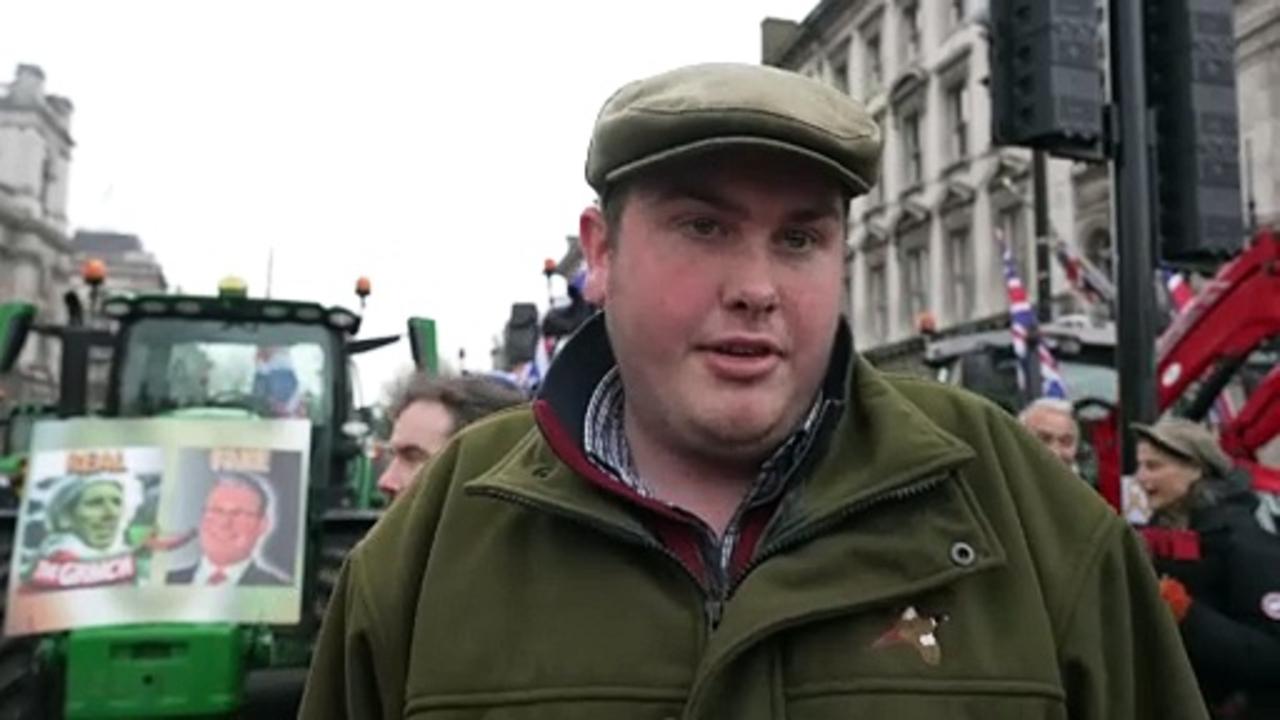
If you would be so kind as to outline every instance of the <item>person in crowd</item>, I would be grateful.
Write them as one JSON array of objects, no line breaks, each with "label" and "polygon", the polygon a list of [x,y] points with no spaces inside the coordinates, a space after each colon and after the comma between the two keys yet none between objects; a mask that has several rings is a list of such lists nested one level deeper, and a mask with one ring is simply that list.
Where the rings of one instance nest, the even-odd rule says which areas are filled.
[{"label": "person in crowd", "polygon": [[403,379],[395,391],[391,409],[393,428],[389,443],[391,459],[378,481],[378,489],[392,500],[407,489],[427,460],[440,452],[455,433],[474,422],[497,411],[525,402],[525,396],[515,387],[485,376],[438,377],[415,371]]},{"label": "person in crowd", "polygon": [[1045,397],[1034,400],[1019,414],[1019,421],[1068,467],[1078,475],[1079,471],[1077,460],[1079,449],[1079,428],[1074,415],[1074,407],[1069,401],[1056,398]]},{"label": "person in crowd", "polygon": [[1254,513],[1258,502],[1245,475],[1235,469],[1208,428],[1188,420],[1169,418],[1152,425],[1137,425],[1137,481],[1148,496],[1152,514],[1147,535],[1161,579],[1161,592],[1178,623],[1190,658],[1210,707],[1221,718],[1280,718],[1280,539],[1261,530]]}]

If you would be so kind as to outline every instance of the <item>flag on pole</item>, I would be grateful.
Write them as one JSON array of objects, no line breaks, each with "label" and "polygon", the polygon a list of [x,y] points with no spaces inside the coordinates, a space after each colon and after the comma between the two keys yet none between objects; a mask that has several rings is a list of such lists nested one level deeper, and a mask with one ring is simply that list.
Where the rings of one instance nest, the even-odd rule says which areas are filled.
[{"label": "flag on pole", "polygon": [[[1174,318],[1187,311],[1195,299],[1195,292],[1180,272],[1162,267],[1160,271],[1163,283],[1167,291]],[[1231,421],[1237,415],[1233,400],[1225,390],[1217,396],[1210,412],[1210,422],[1217,425],[1221,425]]]},{"label": "flag on pole", "polygon": [[1068,281],[1074,290],[1092,302],[1109,304],[1115,301],[1115,291],[1113,283],[1102,271],[1080,255],[1064,240],[1058,239],[1055,243],[1055,255],[1062,266]]},{"label": "flag on pole", "polygon": [[[1027,384],[1027,368],[1030,361],[1027,350],[1028,339],[1037,327],[1036,317],[1028,298],[1026,290],[1017,271],[1012,249],[1003,242],[1002,234],[998,233],[997,238],[1003,248],[1003,266],[1010,311],[1010,328],[1014,350],[1018,361],[1017,367],[1019,387],[1025,389]],[[1037,351],[1041,381],[1040,396],[1067,399],[1067,387],[1050,349],[1043,343],[1037,343]]]},{"label": "flag on pole", "polygon": [[1194,292],[1181,273],[1162,267],[1161,273],[1175,316],[1185,311],[1194,299]]}]

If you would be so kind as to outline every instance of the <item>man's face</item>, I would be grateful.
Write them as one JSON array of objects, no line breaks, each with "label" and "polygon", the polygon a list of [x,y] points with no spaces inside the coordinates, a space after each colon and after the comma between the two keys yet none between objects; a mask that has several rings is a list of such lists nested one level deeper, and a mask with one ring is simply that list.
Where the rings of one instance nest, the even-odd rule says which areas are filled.
[{"label": "man's face", "polygon": [[269,526],[260,497],[254,490],[236,483],[221,482],[207,495],[200,531],[201,546],[204,554],[211,562],[220,567],[233,565],[249,558]]},{"label": "man's face", "polygon": [[392,500],[409,486],[418,472],[428,459],[441,451],[452,434],[454,427],[453,417],[445,405],[434,400],[421,400],[409,404],[396,419],[389,445],[392,453],[392,460],[379,479],[377,488]]},{"label": "man's face", "polygon": [[763,460],[794,428],[813,401],[829,360],[839,319],[843,278],[845,204],[838,184],[810,162],[771,152],[734,150],[662,167],[631,185],[617,228],[607,228],[603,215],[593,207],[583,213],[580,229],[591,270],[587,290],[604,302],[609,335],[626,390],[627,423],[637,423],[648,437],[679,453],[745,468]]},{"label": "man's face", "polygon": [[1074,467],[1078,449],[1078,429],[1074,418],[1064,413],[1044,408],[1036,408],[1023,421],[1025,426],[1061,460],[1070,467]]},{"label": "man's face", "polygon": [[119,486],[111,482],[99,482],[91,485],[84,490],[72,513],[72,519],[75,532],[85,544],[100,551],[109,548],[118,536],[123,503],[123,492]]}]

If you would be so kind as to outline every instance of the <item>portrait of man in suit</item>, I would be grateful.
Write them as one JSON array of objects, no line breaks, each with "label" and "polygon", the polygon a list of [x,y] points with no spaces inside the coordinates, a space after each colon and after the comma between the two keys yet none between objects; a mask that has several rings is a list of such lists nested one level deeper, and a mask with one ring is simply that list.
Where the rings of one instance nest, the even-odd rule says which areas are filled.
[{"label": "portrait of man in suit", "polygon": [[258,548],[272,530],[271,497],[262,481],[250,473],[220,473],[206,496],[199,525],[200,558],[196,564],[170,571],[166,577],[167,584],[186,584],[220,586],[281,586],[290,584],[290,578],[259,559]]}]

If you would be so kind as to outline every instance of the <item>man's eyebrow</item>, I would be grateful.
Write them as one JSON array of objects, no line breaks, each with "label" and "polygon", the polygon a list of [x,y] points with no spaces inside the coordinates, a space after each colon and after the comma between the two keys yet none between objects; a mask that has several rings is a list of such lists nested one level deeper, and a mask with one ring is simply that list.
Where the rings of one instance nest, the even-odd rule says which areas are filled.
[{"label": "man's eyebrow", "polygon": [[[711,190],[704,188],[679,185],[672,185],[656,193],[659,203],[693,200],[705,204],[727,213],[739,216],[750,216],[749,209]],[[787,218],[788,222],[807,223],[829,220],[841,221],[842,213],[835,203],[816,203],[813,205],[796,209],[788,213]]]},{"label": "man's eyebrow", "polygon": [[832,205],[815,205],[810,207],[802,208],[795,210],[788,214],[788,220],[792,222],[803,223],[809,223],[821,221],[832,220],[838,221],[842,220],[843,216],[839,209]]},{"label": "man's eyebrow", "polygon": [[660,203],[674,202],[690,200],[705,204],[727,213],[742,216],[750,215],[749,210],[726,197],[706,188],[681,185],[672,185],[656,192],[657,198]]}]

